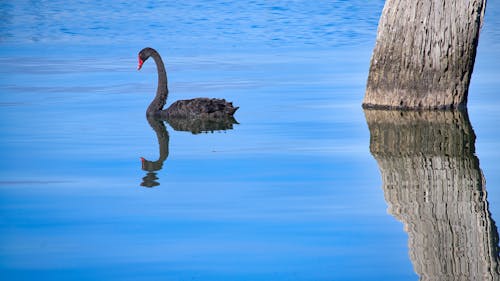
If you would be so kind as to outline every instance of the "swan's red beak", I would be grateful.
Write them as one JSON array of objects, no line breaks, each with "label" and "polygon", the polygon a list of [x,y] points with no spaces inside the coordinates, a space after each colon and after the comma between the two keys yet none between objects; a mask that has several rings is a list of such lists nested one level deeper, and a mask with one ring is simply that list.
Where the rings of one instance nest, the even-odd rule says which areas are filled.
[{"label": "swan's red beak", "polygon": [[141,69],[144,62],[139,56],[138,59],[138,65],[137,70],[140,70]]}]

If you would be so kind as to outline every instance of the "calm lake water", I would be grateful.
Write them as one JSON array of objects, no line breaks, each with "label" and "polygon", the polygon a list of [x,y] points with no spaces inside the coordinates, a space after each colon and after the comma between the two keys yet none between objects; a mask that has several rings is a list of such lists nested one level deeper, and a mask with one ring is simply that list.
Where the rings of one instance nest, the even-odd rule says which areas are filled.
[{"label": "calm lake water", "polygon": [[[1,280],[420,280],[455,280],[459,275],[498,281],[498,233],[494,222],[500,218],[500,110],[500,29],[500,2],[489,0],[469,95],[468,113],[406,114],[362,111],[361,105],[379,16],[385,1],[198,1],[163,1],[73,3],[65,1],[4,1],[0,3],[0,270]],[[149,60],[140,72],[136,71],[138,51],[148,45],[161,52],[169,74],[170,101],[202,96],[225,98],[240,107],[235,116],[238,122],[229,130],[193,134],[162,122],[149,124],[144,113],[156,89],[156,68]],[[140,157],[156,162],[154,167],[143,167]]]}]

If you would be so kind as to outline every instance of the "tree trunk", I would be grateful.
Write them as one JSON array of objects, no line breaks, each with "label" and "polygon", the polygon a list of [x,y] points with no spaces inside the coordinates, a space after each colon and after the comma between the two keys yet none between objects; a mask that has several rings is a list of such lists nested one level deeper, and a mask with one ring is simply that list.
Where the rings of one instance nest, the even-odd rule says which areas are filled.
[{"label": "tree trunk", "polygon": [[465,111],[394,111],[366,110],[365,114],[370,132],[370,151],[378,163],[382,178],[384,195],[388,206],[388,212],[403,223],[408,236],[409,255],[415,270],[422,281],[455,280],[500,281],[499,251],[498,244],[499,239],[497,229],[489,211],[484,178],[479,166],[479,161],[475,155],[475,136]]},{"label": "tree trunk", "polygon": [[365,96],[363,103],[363,108],[410,109],[441,109],[462,108],[466,106],[468,89],[474,63],[480,28],[482,23],[486,4],[486,0],[387,0],[385,4],[379,24],[376,43],[372,57]]}]

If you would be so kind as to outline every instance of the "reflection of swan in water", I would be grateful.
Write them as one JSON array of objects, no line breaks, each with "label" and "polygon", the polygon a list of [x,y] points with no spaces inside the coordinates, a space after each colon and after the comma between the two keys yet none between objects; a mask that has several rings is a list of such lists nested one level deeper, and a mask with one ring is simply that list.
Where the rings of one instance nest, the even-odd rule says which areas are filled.
[{"label": "reflection of swan in water", "polygon": [[167,159],[169,152],[169,135],[162,120],[158,120],[152,117],[148,117],[147,120],[150,125],[156,133],[158,141],[160,157],[155,161],[151,161],[144,159],[146,158],[141,157],[142,167],[143,170],[148,172],[146,176],[142,178],[144,179],[140,186],[150,187],[154,187],[160,184],[156,181],[158,178],[156,175],[156,171],[162,170],[163,162]]},{"label": "reflection of swan in water", "polygon": [[178,100],[165,110],[163,110],[168,95],[167,74],[162,60],[158,52],[151,48],[143,48],[138,55],[138,70],[142,68],[143,63],[150,57],[152,57],[156,63],[158,76],[158,86],[156,95],[147,110],[147,115],[158,117],[163,119],[169,117],[194,118],[223,118],[233,116],[238,107],[234,107],[232,103],[223,99],[205,98],[198,98],[187,100]]},{"label": "reflection of swan in water", "polygon": [[234,117],[230,116],[222,118],[185,118],[167,117],[166,120],[173,129],[177,131],[188,131],[194,134],[205,132],[211,132],[225,130],[229,130],[233,129],[233,124],[238,124]]},{"label": "reflection of swan in water", "polygon": [[[161,170],[164,162],[167,158],[169,154],[169,134],[162,120],[158,119],[148,115],[147,120],[151,127],[155,132],[157,136],[159,148],[159,158],[155,161],[150,161],[142,157],[141,156],[142,168],[143,170],[148,172],[146,176],[143,179],[141,186],[150,187],[158,186],[159,184],[157,175],[157,171]],[[221,117],[219,118],[197,118],[193,119],[179,118],[167,118],[167,120],[174,130],[179,131],[188,131],[194,134],[205,132],[210,132],[228,130],[233,130],[233,124],[238,124],[236,120],[232,117]]]},{"label": "reflection of swan in water", "polygon": [[416,272],[422,280],[500,280],[498,236],[496,225],[489,212],[484,178],[479,166],[479,161],[475,154],[475,136],[466,112],[455,111],[411,112],[397,111],[365,110],[365,114],[370,131],[370,151],[378,163],[383,182],[383,189],[390,213],[403,223],[409,238],[409,254]]}]

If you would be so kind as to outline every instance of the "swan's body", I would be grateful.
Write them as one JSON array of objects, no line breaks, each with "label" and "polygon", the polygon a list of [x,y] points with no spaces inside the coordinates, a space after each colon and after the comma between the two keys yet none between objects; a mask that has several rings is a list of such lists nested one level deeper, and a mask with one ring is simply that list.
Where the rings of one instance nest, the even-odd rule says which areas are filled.
[{"label": "swan's body", "polygon": [[157,67],[158,77],[158,85],[157,92],[155,97],[147,109],[147,116],[155,116],[163,119],[169,117],[192,118],[218,118],[232,116],[239,107],[234,107],[232,103],[228,102],[224,99],[206,98],[198,98],[187,100],[178,100],[165,110],[162,108],[165,106],[168,93],[168,85],[166,71],[162,60],[158,52],[151,48],[145,48],[139,52],[138,59],[139,59],[138,70],[140,70],[144,62],[150,57],[154,59]]}]

